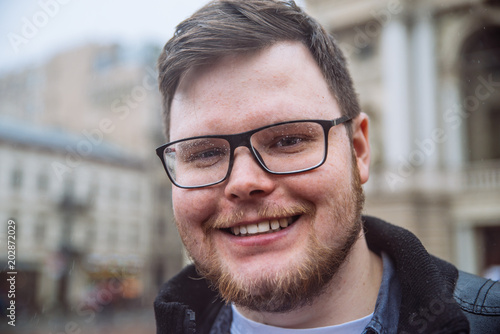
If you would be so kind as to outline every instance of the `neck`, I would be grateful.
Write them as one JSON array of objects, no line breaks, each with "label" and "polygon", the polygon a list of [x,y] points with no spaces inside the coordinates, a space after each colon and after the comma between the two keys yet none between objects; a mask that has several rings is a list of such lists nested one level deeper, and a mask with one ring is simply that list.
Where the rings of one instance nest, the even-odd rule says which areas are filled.
[{"label": "neck", "polygon": [[371,314],[374,310],[382,278],[383,267],[381,258],[368,249],[363,231],[345,262],[329,283],[324,293],[316,298],[312,304],[286,313],[272,313],[258,312],[237,306],[238,311],[249,319],[269,325],[278,327],[299,329],[321,327],[336,325],[355,320]]}]

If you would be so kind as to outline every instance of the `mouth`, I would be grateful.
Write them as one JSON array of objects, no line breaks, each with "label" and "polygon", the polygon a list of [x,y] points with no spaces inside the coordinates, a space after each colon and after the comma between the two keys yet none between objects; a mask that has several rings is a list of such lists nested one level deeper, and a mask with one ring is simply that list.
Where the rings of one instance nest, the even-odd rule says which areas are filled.
[{"label": "mouth", "polygon": [[250,236],[273,233],[285,229],[296,221],[297,221],[300,216],[293,216],[293,217],[274,219],[262,221],[258,223],[243,225],[236,226],[229,228],[223,230],[233,235],[241,237]]}]

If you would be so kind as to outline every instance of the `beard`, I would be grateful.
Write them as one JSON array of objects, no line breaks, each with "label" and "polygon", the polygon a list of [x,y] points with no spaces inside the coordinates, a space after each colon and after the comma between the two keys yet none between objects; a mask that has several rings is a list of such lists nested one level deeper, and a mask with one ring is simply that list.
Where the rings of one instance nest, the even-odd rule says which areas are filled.
[{"label": "beard", "polygon": [[[364,196],[356,163],[354,156],[350,187],[331,201],[330,206],[331,210],[332,224],[337,224],[337,229],[330,235],[331,245],[326,245],[319,241],[313,228],[308,236],[305,254],[301,261],[288,266],[273,273],[264,274],[258,279],[250,281],[232,271],[222,262],[211,237],[211,232],[219,225],[227,224],[228,217],[209,223],[205,231],[206,240],[209,246],[208,254],[200,261],[193,259],[198,272],[210,282],[212,286],[226,302],[231,302],[239,306],[258,312],[282,313],[291,311],[311,304],[317,296],[323,293],[346,260],[362,229],[361,214],[364,201]],[[266,208],[261,209],[262,216],[276,215],[293,212],[298,212],[305,216],[314,216],[315,210],[313,204],[305,202],[292,209]],[[311,218],[311,225],[315,224]]]}]

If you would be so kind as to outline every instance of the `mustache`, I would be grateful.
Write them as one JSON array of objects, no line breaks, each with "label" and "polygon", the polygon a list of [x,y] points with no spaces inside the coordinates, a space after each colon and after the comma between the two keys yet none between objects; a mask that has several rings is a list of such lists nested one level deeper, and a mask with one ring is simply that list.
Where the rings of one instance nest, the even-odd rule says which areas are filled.
[{"label": "mustache", "polygon": [[[309,202],[301,202],[286,206],[272,205],[268,205],[260,206],[257,210],[257,215],[258,219],[267,219],[288,217],[300,215],[314,215],[316,210],[314,205]],[[206,220],[203,226],[204,232],[208,232],[211,230],[228,228],[232,226],[236,223],[242,221],[244,217],[250,213],[252,213],[256,210],[249,210],[241,209],[230,212],[213,216]]]}]

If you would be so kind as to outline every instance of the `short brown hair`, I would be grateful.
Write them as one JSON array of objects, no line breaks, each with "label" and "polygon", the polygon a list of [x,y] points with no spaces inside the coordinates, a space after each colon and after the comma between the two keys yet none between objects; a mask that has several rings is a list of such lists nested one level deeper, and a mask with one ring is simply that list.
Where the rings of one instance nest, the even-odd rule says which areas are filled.
[{"label": "short brown hair", "polygon": [[175,34],[166,44],[158,60],[159,80],[159,88],[163,97],[164,119],[165,131],[168,137],[170,122],[170,106],[180,80],[183,74],[190,69],[211,64],[226,55],[244,53],[260,50],[282,41],[298,41],[303,43],[310,51],[321,70],[333,94],[336,98],[342,113],[353,118],[360,114],[359,104],[345,60],[334,38],[292,1],[268,0],[218,0],[210,2],[177,26]]}]

